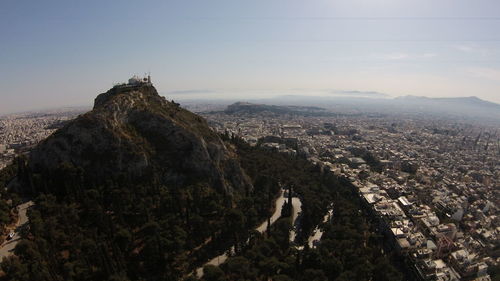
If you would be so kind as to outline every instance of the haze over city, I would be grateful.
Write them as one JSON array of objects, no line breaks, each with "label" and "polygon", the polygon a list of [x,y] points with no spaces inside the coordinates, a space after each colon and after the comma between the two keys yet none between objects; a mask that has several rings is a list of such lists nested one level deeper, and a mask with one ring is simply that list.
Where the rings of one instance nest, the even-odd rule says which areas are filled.
[{"label": "haze over city", "polygon": [[267,1],[217,1],[4,1],[0,10],[0,33],[2,40],[0,47],[0,113],[62,106],[89,105],[96,92],[100,92],[134,74],[150,72],[161,95],[176,99],[217,98],[261,98],[282,95],[316,95],[327,96],[333,93],[377,92],[392,97],[411,95],[433,97],[459,97],[474,96],[500,104],[500,2],[493,0],[468,1],[464,0],[444,1],[425,0],[415,1],[386,0],[318,1],[278,0]]},{"label": "haze over city", "polygon": [[291,0],[65,1],[3,0],[0,6],[0,229],[0,281],[149,281],[168,280],[191,281],[500,281],[500,32],[500,1],[494,0]]}]

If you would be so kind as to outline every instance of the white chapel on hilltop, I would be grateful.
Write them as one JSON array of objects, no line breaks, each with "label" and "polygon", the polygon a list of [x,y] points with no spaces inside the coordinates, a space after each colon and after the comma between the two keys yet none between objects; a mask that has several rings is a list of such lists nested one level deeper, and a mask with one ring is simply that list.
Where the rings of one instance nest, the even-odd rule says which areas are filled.
[{"label": "white chapel on hilltop", "polygon": [[114,87],[129,87],[143,85],[152,85],[151,80],[151,76],[149,75],[146,76],[141,78],[140,76],[136,75],[135,75],[128,79],[128,83],[122,83],[114,84]]}]

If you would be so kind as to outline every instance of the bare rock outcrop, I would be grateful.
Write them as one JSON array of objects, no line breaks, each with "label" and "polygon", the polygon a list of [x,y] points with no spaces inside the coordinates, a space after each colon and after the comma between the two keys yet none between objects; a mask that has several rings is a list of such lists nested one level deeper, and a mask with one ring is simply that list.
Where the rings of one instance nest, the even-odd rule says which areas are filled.
[{"label": "bare rock outcrop", "polygon": [[29,168],[35,173],[55,171],[63,165],[69,165],[84,171],[85,177],[102,182],[120,175],[126,175],[132,179],[153,173],[159,178],[162,183],[181,186],[200,179],[208,180],[209,183],[227,194],[232,194],[234,190],[246,190],[252,188],[251,182],[241,168],[236,153],[221,140],[217,134],[210,129],[203,118],[186,110],[158,95],[156,90],[150,83],[126,87],[116,87],[96,97],[93,110],[80,116],[67,124],[37,146],[29,156]]}]

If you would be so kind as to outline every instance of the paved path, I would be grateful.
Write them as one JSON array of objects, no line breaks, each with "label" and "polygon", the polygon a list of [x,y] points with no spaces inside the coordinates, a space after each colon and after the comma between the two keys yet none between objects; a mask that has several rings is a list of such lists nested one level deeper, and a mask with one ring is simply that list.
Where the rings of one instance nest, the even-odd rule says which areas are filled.
[{"label": "paved path", "polygon": [[19,217],[17,222],[14,227],[14,231],[15,235],[12,239],[4,242],[0,247],[0,262],[5,257],[12,255],[14,249],[17,244],[21,239],[19,232],[22,228],[27,226],[28,220],[27,213],[27,209],[33,205],[33,201],[29,201],[18,206],[18,215]]},{"label": "paved path", "polygon": [[[318,243],[321,239],[323,234],[323,231],[317,226],[314,230],[312,234],[308,239],[308,242],[309,248],[315,248],[315,242],[318,241]],[[333,213],[333,209],[330,209],[323,219],[323,223],[327,222],[332,217]]]},{"label": "paved path", "polygon": [[[282,188],[279,198],[275,202],[275,210],[273,214],[270,219],[270,223],[271,225],[275,222],[280,218],[282,209],[287,199],[285,196],[284,190]],[[226,251],[225,253],[215,257],[206,263],[202,266],[196,269],[196,276],[200,279],[203,275],[203,267],[206,265],[211,265],[218,266],[225,262],[229,257]],[[261,224],[256,229],[260,234],[266,231],[268,226],[268,222],[267,220]],[[299,211],[295,212],[296,201],[301,201],[296,198],[292,198],[292,204],[294,207],[294,214],[293,218],[295,222]],[[229,250],[230,254],[234,254],[235,249],[233,245]]]},{"label": "paved path", "polygon": [[300,199],[296,197],[293,197],[292,200],[292,229],[290,232],[289,236],[289,240],[290,242],[294,242],[296,237],[297,221],[298,216],[301,211],[301,209],[302,203]]},{"label": "paved path", "polygon": [[[284,190],[282,189],[279,197],[275,202],[275,210],[273,214],[270,219],[271,226],[274,222],[275,222],[280,218],[282,209],[284,205],[287,200],[285,196]],[[268,222],[266,219],[266,221],[256,228],[256,230],[260,233],[262,233],[266,231],[268,226]]]}]

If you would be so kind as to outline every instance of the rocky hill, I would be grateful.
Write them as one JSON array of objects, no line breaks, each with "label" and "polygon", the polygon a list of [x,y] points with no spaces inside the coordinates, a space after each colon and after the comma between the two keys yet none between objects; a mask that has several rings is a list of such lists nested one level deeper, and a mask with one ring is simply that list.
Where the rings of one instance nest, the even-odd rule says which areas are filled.
[{"label": "rocky hill", "polygon": [[[207,125],[204,119],[159,96],[149,81],[134,86],[124,85],[112,89],[96,98],[93,110],[66,124],[34,149],[27,159],[19,158],[6,170],[0,171],[0,179],[17,177],[16,185],[24,187],[27,192],[11,198],[30,196],[34,204],[27,213],[29,227],[23,228],[13,254],[2,261],[0,280],[38,281],[55,280],[123,281],[136,280],[200,280],[193,273],[203,266],[203,280],[305,280],[316,274],[315,280],[335,279],[339,276],[352,276],[352,280],[401,280],[387,262],[380,263],[380,249],[369,234],[365,215],[360,215],[361,206],[353,186],[303,159],[250,146],[238,137],[218,136]],[[295,231],[297,240],[290,241],[290,232],[296,211],[294,203],[285,208],[275,207],[274,200],[281,194],[282,182],[300,196],[301,215]],[[325,227],[323,248],[299,251],[297,245],[306,243],[331,206],[335,206],[331,225]],[[211,263],[229,251],[236,253],[218,268]],[[282,216],[270,226],[265,223],[271,220],[273,213]],[[333,251],[346,259],[334,260]],[[266,231],[253,231],[266,224]],[[384,276],[385,272],[395,278]]]},{"label": "rocky hill", "polygon": [[326,110],[322,108],[313,106],[280,106],[274,105],[258,104],[243,102],[237,102],[226,107],[224,112],[228,114],[263,114],[267,113],[274,114],[287,114],[309,116],[323,115],[327,114]]},{"label": "rocky hill", "polygon": [[243,190],[251,188],[251,184],[240,167],[236,154],[222,142],[218,135],[211,130],[203,118],[182,108],[160,96],[151,84],[142,84],[134,86],[115,87],[97,97],[92,111],[82,115],[67,124],[37,146],[29,156],[29,167],[35,173],[47,174],[55,172],[63,166],[71,166],[82,170],[87,180],[101,183],[125,174],[132,179],[142,177],[153,171],[162,183],[177,186],[185,185],[197,179],[208,179],[210,184],[229,194],[235,189]]}]

